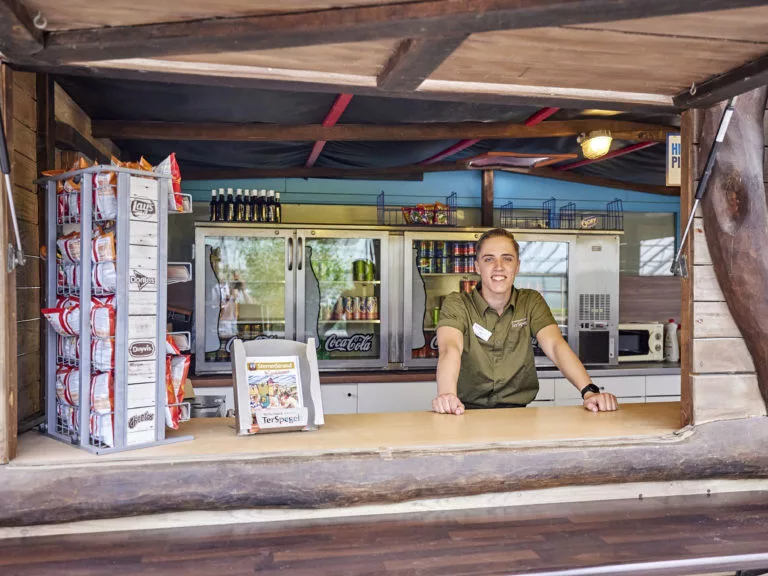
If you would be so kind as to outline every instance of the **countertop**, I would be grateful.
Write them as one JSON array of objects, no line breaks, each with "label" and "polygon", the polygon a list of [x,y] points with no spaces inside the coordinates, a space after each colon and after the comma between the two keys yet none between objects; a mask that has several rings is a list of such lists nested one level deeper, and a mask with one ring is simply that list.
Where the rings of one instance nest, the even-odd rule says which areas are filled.
[{"label": "countertop", "polygon": [[[435,381],[435,370],[427,370],[397,370],[365,371],[321,372],[320,377],[321,384],[341,384],[405,382]],[[639,376],[674,375],[680,375],[680,363],[650,362],[637,362],[635,363],[625,363],[609,367],[587,367],[589,374],[594,377]],[[230,375],[206,375],[204,376],[189,376],[194,387],[232,387],[232,380]],[[539,367],[536,372],[539,379],[556,378],[562,378],[560,371],[555,368]]]}]

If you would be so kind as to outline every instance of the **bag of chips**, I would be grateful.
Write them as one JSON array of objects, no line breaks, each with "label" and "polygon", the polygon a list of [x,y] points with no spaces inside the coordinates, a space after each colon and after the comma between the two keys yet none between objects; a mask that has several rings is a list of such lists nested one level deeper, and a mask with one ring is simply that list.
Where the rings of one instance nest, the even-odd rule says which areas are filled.
[{"label": "bag of chips", "polygon": [[80,326],[80,307],[78,306],[67,308],[62,307],[42,309],[41,312],[50,324],[56,333],[63,336],[73,336],[79,334]]},{"label": "bag of chips", "polygon": [[182,416],[181,404],[184,398],[184,387],[190,364],[191,355],[182,355],[176,356],[166,355],[166,391],[167,395],[166,414],[166,424],[169,428],[178,429]]},{"label": "bag of chips", "polygon": [[89,422],[91,438],[94,443],[110,447],[114,447],[114,377],[112,372],[102,372],[92,376],[90,390],[91,413],[89,418]]},{"label": "bag of chips", "polygon": [[434,206],[434,225],[447,225],[449,220],[449,206],[441,203],[437,201]]},{"label": "bag of chips", "polygon": [[183,196],[181,192],[181,176],[175,153],[172,153],[153,169],[155,173],[169,178],[163,180],[167,187],[166,188],[168,200],[168,210],[174,212],[183,212]]},{"label": "bag of chips", "polygon": [[167,335],[166,340],[166,354],[171,355],[178,355],[181,353],[180,349],[176,344],[171,335]]},{"label": "bag of chips", "polygon": [[66,403],[58,402],[57,405],[57,417],[62,428],[63,428],[68,432],[75,432],[79,431],[79,423],[77,415],[78,413],[77,408]]},{"label": "bag of chips", "polygon": [[75,406],[79,405],[79,398],[80,376],[79,369],[68,366],[58,366],[56,373],[56,395],[59,400],[71,406]]},{"label": "bag of chips", "polygon": [[116,267],[114,261],[107,261],[109,262],[98,263],[93,266],[92,275],[92,287],[95,292],[115,292],[117,283],[116,276]]},{"label": "bag of chips", "polygon": [[[91,244],[91,259],[94,263],[109,261],[114,261],[116,257],[115,235],[113,231],[108,232],[99,228],[94,231]],[[58,258],[64,262],[79,263],[81,259],[81,238],[79,232],[73,232],[57,239]]]},{"label": "bag of chips", "polygon": [[[116,318],[115,308],[114,304],[103,304],[100,299],[93,298],[92,303],[90,316],[91,320],[91,332],[94,337],[105,339],[115,336]],[[112,302],[114,302],[114,297],[112,297]]]},{"label": "bag of chips", "polygon": [[60,360],[66,362],[77,362],[79,359],[79,337],[71,336],[59,336],[57,338],[57,355]]},{"label": "bag of chips", "polygon": [[91,364],[93,369],[99,371],[108,371],[114,369],[115,349],[114,339],[110,338],[106,339],[94,338],[91,342]]},{"label": "bag of chips", "polygon": [[89,419],[89,423],[91,439],[94,444],[106,447],[114,447],[114,418],[112,413],[101,413],[91,412]]}]

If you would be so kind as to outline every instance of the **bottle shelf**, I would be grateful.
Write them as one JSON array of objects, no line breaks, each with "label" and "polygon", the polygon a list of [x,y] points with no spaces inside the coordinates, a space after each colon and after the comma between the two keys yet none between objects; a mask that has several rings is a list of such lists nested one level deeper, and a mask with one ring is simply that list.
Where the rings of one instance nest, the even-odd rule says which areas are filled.
[{"label": "bottle shelf", "polygon": [[322,324],[381,324],[381,319],[371,320],[348,320],[340,319],[338,320],[321,320],[317,323]]}]

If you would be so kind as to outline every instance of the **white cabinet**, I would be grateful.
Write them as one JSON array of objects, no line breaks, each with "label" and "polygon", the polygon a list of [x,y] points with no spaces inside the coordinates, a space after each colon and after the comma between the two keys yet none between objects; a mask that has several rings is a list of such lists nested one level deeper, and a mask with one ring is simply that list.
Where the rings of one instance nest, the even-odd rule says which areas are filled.
[{"label": "white cabinet", "polygon": [[646,396],[679,396],[681,392],[681,375],[658,375],[656,376],[646,376]]},{"label": "white cabinet", "polygon": [[407,412],[412,411],[432,411],[432,401],[437,395],[437,386],[435,381],[420,382],[374,383],[358,384],[358,400],[357,409],[359,413]]},{"label": "white cabinet", "polygon": [[601,392],[608,392],[619,398],[644,398],[646,394],[645,389],[645,376],[627,376],[625,377],[597,377],[593,378],[593,383],[597,385],[601,390]]},{"label": "white cabinet", "polygon": [[553,401],[555,398],[555,379],[549,378],[551,379],[539,379],[539,391],[535,399],[535,402],[546,401]]},{"label": "white cabinet", "polygon": [[325,384],[320,386],[324,414],[352,414],[357,412],[358,408],[358,384]]},{"label": "white cabinet", "polygon": [[647,404],[648,403],[672,402],[680,402],[681,398],[680,396],[648,396],[646,399]]}]

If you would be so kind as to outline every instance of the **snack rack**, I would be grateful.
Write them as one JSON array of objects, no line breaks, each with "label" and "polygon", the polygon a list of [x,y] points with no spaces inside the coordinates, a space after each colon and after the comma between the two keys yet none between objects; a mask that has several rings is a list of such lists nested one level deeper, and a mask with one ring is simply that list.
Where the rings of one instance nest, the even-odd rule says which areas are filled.
[{"label": "snack rack", "polygon": [[583,231],[587,230],[610,231],[623,231],[623,203],[621,199],[615,199],[607,203],[605,210],[577,210],[575,202],[570,202],[560,207],[556,213],[556,202],[553,197],[543,202],[541,209],[515,209],[513,202],[508,202],[501,207],[501,227],[509,229],[551,229]]},{"label": "snack rack", "polygon": [[453,192],[445,198],[444,208],[439,209],[445,222],[437,223],[413,223],[405,221],[404,214],[404,210],[414,210],[418,212],[417,206],[388,206],[386,203],[385,194],[383,190],[377,197],[377,223],[381,226],[401,225],[408,226],[425,226],[434,227],[457,226],[457,193]]},{"label": "snack rack", "polygon": [[[166,409],[182,404],[168,404],[166,386],[166,333],[167,231],[169,178],[152,172],[107,166],[96,166],[38,180],[45,188],[47,219],[46,308],[55,308],[60,297],[79,296],[79,335],[64,337],[47,324],[45,380],[46,384],[47,432],[52,437],[98,454],[189,440],[191,436],[166,437]],[[93,411],[94,394],[92,379],[104,373],[91,358],[92,345],[99,346],[91,325],[92,296],[101,296],[114,293],[114,318],[112,386],[106,410],[103,395],[97,411]],[[93,275],[102,264],[94,261],[92,243],[97,226],[105,223],[95,202],[94,185],[97,177],[108,178],[109,173],[116,175],[116,211],[108,221],[114,224],[114,290],[99,289]],[[76,264],[79,282],[62,284],[57,255],[57,240],[73,231],[80,234],[80,258]],[[78,375],[73,372],[71,386],[57,388],[57,369],[67,365],[76,367]],[[77,347],[74,357],[61,358],[61,338],[67,338]],[[57,182],[79,182],[79,192],[57,190]],[[75,215],[62,211],[60,202],[77,207]],[[191,202],[185,197],[183,205],[191,209]]]}]

